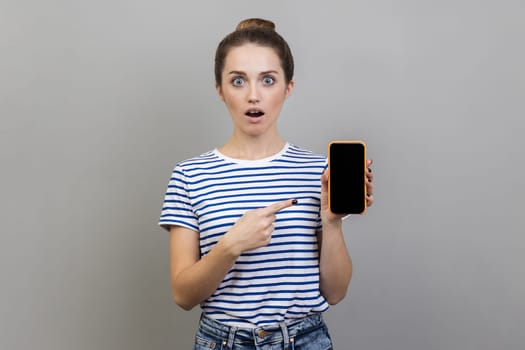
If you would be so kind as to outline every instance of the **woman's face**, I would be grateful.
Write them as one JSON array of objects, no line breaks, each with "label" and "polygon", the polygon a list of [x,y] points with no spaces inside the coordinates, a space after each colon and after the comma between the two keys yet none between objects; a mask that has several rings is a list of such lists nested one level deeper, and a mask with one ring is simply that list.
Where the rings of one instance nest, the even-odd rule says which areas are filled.
[{"label": "woman's face", "polygon": [[293,89],[293,81],[286,83],[284,73],[278,56],[272,48],[259,46],[252,44],[246,44],[241,46],[232,48],[226,56],[224,68],[222,75],[222,84],[217,86],[217,90],[220,97],[225,103],[231,115],[234,125],[235,132],[254,137],[268,135],[272,133],[277,133],[277,120],[283,104]]}]

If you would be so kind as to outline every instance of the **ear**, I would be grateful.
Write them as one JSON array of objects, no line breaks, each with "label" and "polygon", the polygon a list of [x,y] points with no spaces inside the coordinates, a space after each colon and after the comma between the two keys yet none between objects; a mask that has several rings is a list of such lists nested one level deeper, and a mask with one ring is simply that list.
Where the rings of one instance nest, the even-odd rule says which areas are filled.
[{"label": "ear", "polygon": [[295,84],[294,80],[291,80],[288,84],[285,91],[285,98],[288,98],[291,94],[294,88]]},{"label": "ear", "polygon": [[215,85],[216,90],[219,97],[222,101],[224,101],[224,97],[223,95],[221,86],[216,82]]}]

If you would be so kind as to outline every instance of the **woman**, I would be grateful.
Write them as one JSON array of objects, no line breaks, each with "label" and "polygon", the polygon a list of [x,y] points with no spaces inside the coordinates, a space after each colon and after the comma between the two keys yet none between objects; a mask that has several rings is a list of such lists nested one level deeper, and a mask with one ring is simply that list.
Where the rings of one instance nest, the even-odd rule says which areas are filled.
[{"label": "woman", "polygon": [[[171,278],[174,301],[187,311],[200,304],[203,311],[194,349],[332,349],[331,341],[321,313],[344,298],[352,273],[352,263],[345,245],[342,229],[342,216],[331,213],[327,204],[327,184],[326,159],[285,141],[278,132],[277,121],[282,105],[294,88],[292,55],[286,41],[275,31],[273,22],[259,19],[249,19],[241,22],[235,31],[224,38],[218,46],[215,61],[216,90],[229,111],[233,122],[233,135],[223,146],[199,156],[177,164],[169,184],[159,225],[170,231]],[[372,204],[372,173],[367,169],[368,206]]]}]

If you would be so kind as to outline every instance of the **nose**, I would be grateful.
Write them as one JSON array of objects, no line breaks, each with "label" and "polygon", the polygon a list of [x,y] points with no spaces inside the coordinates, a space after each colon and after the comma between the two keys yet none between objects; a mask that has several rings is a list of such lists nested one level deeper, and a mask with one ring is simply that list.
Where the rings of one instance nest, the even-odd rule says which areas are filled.
[{"label": "nose", "polygon": [[250,86],[248,94],[248,102],[251,103],[255,104],[259,102],[260,101],[259,92],[257,86],[254,84],[250,84]]}]

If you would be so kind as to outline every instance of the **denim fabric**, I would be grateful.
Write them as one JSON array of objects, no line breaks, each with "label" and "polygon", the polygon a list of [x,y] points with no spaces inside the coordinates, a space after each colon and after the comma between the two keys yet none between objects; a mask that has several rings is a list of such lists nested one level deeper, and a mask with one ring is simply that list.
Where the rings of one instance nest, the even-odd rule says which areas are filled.
[{"label": "denim fabric", "polygon": [[320,313],[286,324],[282,323],[277,325],[252,328],[240,328],[227,326],[202,315],[197,333],[194,350],[333,350],[332,344],[327,327]]}]

